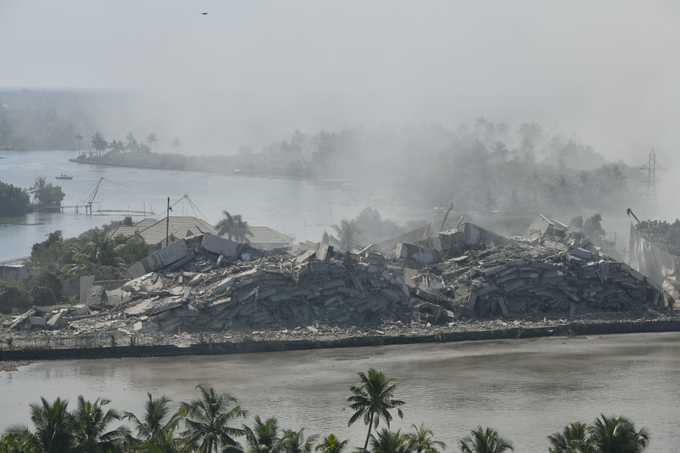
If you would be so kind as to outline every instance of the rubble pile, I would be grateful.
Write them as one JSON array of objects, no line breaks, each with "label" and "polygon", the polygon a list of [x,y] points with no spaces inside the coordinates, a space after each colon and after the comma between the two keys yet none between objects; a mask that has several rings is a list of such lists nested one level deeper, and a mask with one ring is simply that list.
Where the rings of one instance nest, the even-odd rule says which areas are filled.
[{"label": "rubble pile", "polygon": [[151,273],[129,282],[122,289],[130,293],[130,299],[123,311],[127,317],[134,318],[165,332],[181,331],[223,330],[232,328],[255,327],[295,326],[319,323],[337,325],[367,324],[391,320],[410,319],[409,293],[402,279],[387,271],[384,260],[358,260],[331,258],[322,261],[310,254],[295,258],[272,257],[260,259],[253,264],[240,264],[206,272]]},{"label": "rubble pile", "polygon": [[129,273],[138,275],[103,298],[87,298],[87,305],[67,306],[42,310],[36,307],[6,322],[5,327],[10,330],[59,330],[79,339],[88,335],[124,335],[133,343],[137,338],[189,333],[250,331],[261,329],[271,332],[281,329],[305,329],[313,333],[329,329],[362,326],[453,326],[463,320],[504,318],[518,320],[563,319],[604,313],[616,316],[659,314],[672,304],[671,296],[660,285],[627,265],[600,254],[598,250],[579,247],[561,224],[542,217],[535,237],[528,240],[508,239],[470,223],[417,243],[396,243],[394,258],[389,260],[372,245],[357,252],[341,254],[325,243],[294,256],[282,252],[264,253],[212,235],[177,241],[136,263]]},{"label": "rubble pile", "polygon": [[518,241],[500,246],[479,250],[469,250],[463,255],[444,261],[432,269],[441,276],[443,287],[439,292],[454,299],[452,304],[472,316],[477,317],[541,318],[547,316],[572,316],[588,313],[615,312],[642,313],[649,309],[662,310],[667,307],[668,302],[662,289],[652,283],[644,276],[627,265],[583,248],[569,248],[556,243],[545,245]]}]

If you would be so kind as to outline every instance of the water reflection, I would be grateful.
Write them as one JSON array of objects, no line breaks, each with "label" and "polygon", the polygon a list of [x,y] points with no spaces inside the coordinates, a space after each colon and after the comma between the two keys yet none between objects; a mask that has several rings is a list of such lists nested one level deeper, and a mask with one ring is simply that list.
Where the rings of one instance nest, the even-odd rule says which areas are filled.
[{"label": "water reflection", "polygon": [[357,443],[361,440],[361,427],[346,428],[349,410],[344,409],[348,386],[354,382],[357,371],[373,366],[381,368],[400,381],[399,393],[407,402],[406,419],[395,426],[406,426],[423,421],[432,426],[436,433],[451,445],[470,428],[478,424],[495,425],[514,440],[519,451],[546,451],[545,436],[576,419],[591,420],[601,412],[626,414],[653,431],[652,450],[667,451],[680,442],[680,434],[677,430],[677,408],[680,404],[680,358],[675,351],[680,343],[680,334],[640,335],[436,345],[420,345],[226,356],[58,362],[34,364],[19,371],[0,376],[0,386],[3,390],[3,409],[0,413],[0,427],[27,420],[26,404],[41,395],[51,398],[61,395],[73,400],[81,393],[90,398],[106,395],[120,408],[141,410],[146,392],[169,394],[175,401],[192,398],[196,383],[205,383],[238,396],[253,415],[277,415],[284,426],[295,428],[305,425],[311,433],[332,431]]}]

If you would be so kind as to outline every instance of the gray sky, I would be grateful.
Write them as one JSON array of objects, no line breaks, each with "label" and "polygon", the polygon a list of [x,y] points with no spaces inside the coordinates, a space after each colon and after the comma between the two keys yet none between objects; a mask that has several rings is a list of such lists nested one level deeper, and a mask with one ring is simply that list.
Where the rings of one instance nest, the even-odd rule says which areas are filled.
[{"label": "gray sky", "polygon": [[101,0],[0,0],[0,86],[127,89],[146,95],[138,114],[154,124],[163,123],[168,130],[218,137],[229,145],[277,138],[299,129],[416,124],[436,122],[451,126],[482,115],[492,120],[516,122],[533,120],[594,145],[607,156],[638,160],[651,144],[670,154],[676,142],[675,131],[680,112],[680,62],[680,3],[672,1],[581,0],[560,2],[540,0],[487,1],[317,0],[241,1]]}]

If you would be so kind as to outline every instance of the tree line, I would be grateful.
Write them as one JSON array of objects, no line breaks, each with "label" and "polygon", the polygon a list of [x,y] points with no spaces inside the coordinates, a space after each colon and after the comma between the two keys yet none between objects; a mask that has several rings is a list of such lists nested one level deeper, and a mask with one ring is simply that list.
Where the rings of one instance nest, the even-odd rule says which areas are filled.
[{"label": "tree line", "polygon": [[[35,209],[40,210],[58,210],[60,207],[65,195],[61,187],[55,184],[49,183],[45,177],[38,177],[30,188],[26,189],[0,181],[0,217],[16,217],[25,215]],[[30,203],[32,197],[34,204]]]},{"label": "tree line", "polygon": [[[298,430],[281,428],[277,419],[255,416],[252,425],[242,423],[248,413],[233,396],[199,384],[197,399],[179,404],[178,410],[172,410],[168,397],[155,398],[148,393],[143,413],[120,412],[109,407],[110,401],[105,399],[89,401],[79,396],[75,409],[70,411],[68,402],[60,398],[50,402],[44,399],[30,406],[32,427],[21,426],[8,429],[0,438],[0,453],[127,453],[138,452],[161,453],[336,453],[349,452],[348,442],[331,433],[322,437],[307,434],[304,427]],[[358,373],[359,381],[350,387],[350,394],[347,400],[352,413],[348,421],[348,427],[361,420],[366,427],[366,436],[363,445],[355,448],[354,452],[389,453],[440,453],[448,447],[425,425],[412,425],[411,431],[391,430],[393,416],[403,418],[405,402],[395,397],[397,383],[378,369]],[[624,417],[600,415],[592,424],[576,422],[547,437],[549,453],[640,453],[649,446],[649,435],[645,429],[637,430],[633,422]],[[463,453],[502,453],[514,451],[513,443],[493,428],[478,426],[457,442],[457,449]]]}]

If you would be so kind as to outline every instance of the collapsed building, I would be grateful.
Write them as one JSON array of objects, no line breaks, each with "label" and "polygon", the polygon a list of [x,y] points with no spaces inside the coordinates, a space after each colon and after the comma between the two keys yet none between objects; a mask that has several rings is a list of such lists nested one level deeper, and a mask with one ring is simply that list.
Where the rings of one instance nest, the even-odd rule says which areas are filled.
[{"label": "collapsed building", "polygon": [[130,269],[132,278],[119,289],[117,298],[89,297],[87,304],[42,311],[36,308],[9,321],[5,327],[12,329],[51,329],[76,334],[95,331],[118,331],[130,336],[147,333],[201,332],[305,327],[312,332],[320,326],[379,326],[386,323],[445,325],[467,320],[500,318],[522,320],[588,317],[593,314],[622,317],[659,315],[672,304],[672,298],[655,282],[629,266],[601,254],[597,248],[587,248],[560,225],[545,218],[550,227],[536,230],[531,238],[507,238],[468,222],[413,243],[396,242],[393,255],[387,258],[375,245],[349,253],[339,253],[326,243],[293,256],[284,251],[264,251],[207,233],[176,241],[153,253]]},{"label": "collapsed building", "polygon": [[657,284],[663,286],[664,290],[672,295],[676,300],[680,295],[680,221],[677,220],[673,223],[661,221],[645,221],[632,224],[630,228],[628,260],[631,266],[648,277]]}]

